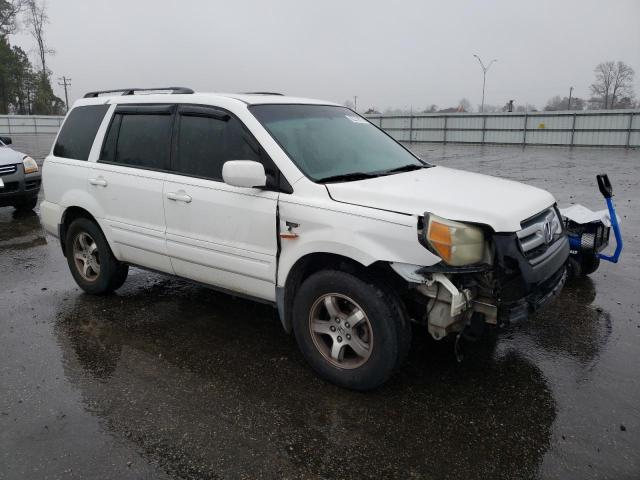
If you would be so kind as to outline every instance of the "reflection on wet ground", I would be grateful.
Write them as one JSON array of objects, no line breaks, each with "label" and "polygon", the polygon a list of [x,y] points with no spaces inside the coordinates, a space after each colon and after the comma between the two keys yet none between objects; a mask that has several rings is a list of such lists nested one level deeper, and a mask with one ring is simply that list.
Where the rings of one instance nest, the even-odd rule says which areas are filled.
[{"label": "reflection on wet ground", "polygon": [[10,208],[4,208],[4,214],[0,219],[0,248],[2,251],[14,249],[27,249],[46,244],[45,233],[40,223],[38,215],[33,211],[19,212]]},{"label": "reflection on wet ground", "polygon": [[[640,473],[640,427],[637,353],[640,342],[638,249],[632,242],[625,252],[627,263],[604,267],[592,278],[571,284],[549,309],[495,337],[468,346],[463,364],[455,362],[451,343],[428,341],[425,332],[416,328],[408,364],[383,388],[366,394],[345,391],[319,380],[306,366],[292,339],[282,331],[274,309],[134,268],[124,288],[115,295],[95,298],[81,293],[70,278],[58,241],[44,235],[36,215],[15,216],[11,209],[0,209],[0,430],[0,478],[632,478]],[[495,149],[478,152],[466,146],[437,151],[430,145],[429,156],[438,153],[452,164],[466,160],[481,172],[504,163],[508,176],[538,177],[558,197],[568,196],[564,183],[542,167],[563,154],[562,168],[573,169],[583,160],[575,151],[543,149]],[[621,214],[627,216],[626,238],[638,237],[632,192],[639,179],[637,162],[632,178],[626,178],[617,198]],[[609,154],[615,172],[627,169],[627,158],[618,150]],[[597,194],[586,187],[589,175],[583,174],[585,186],[573,189],[592,200]],[[600,168],[589,152],[584,161],[588,168]],[[533,168],[527,155],[535,157],[542,171]]]},{"label": "reflection on wet ground", "polygon": [[[292,340],[279,331],[273,309],[173,281],[161,281],[125,291],[122,297],[96,299],[82,295],[59,312],[54,331],[63,351],[66,376],[81,389],[84,399],[97,415],[104,416],[110,428],[164,459],[179,459],[162,465],[180,475],[199,474],[214,477],[217,471],[237,474],[248,469],[270,477],[307,475],[333,478],[426,475],[432,472],[449,472],[452,478],[480,476],[502,478],[533,474],[549,444],[550,427],[556,414],[553,399],[540,370],[513,350],[494,358],[490,348],[472,352],[474,360],[457,366],[451,354],[451,345],[418,345],[401,376],[385,389],[365,395],[340,390],[317,379],[303,363]],[[203,473],[190,470],[189,465],[207,466]]]},{"label": "reflection on wet ground", "polygon": [[611,333],[611,321],[609,313],[600,308],[591,305],[596,296],[595,286],[590,278],[575,280],[563,293],[562,300],[555,303],[548,309],[538,314],[535,320],[526,326],[526,333],[534,338],[536,343],[549,352],[573,357],[585,367],[596,361],[599,353],[608,340]]}]

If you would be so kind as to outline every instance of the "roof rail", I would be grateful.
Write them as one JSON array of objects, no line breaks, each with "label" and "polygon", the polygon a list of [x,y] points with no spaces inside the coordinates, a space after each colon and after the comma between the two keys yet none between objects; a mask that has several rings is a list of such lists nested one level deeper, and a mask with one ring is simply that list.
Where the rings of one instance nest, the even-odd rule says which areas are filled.
[{"label": "roof rail", "polygon": [[267,95],[284,96],[284,94],[275,92],[265,92],[259,91],[261,92],[244,92],[241,94],[252,95]]},{"label": "roof rail", "polygon": [[121,92],[121,95],[125,96],[128,95],[135,95],[136,92],[149,91],[169,91],[173,94],[192,94],[195,92],[191,88],[183,87],[162,87],[158,88],[127,88],[107,90],[95,91],[89,92],[84,95],[84,98],[96,98],[102,94],[113,93],[117,93]]}]

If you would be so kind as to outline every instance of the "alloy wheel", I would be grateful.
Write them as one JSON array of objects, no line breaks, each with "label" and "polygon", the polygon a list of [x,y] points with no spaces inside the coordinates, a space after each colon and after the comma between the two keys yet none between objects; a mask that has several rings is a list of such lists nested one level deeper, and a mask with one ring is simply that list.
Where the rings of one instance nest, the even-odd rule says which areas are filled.
[{"label": "alloy wheel", "polygon": [[76,267],[81,276],[87,281],[91,282],[96,280],[100,273],[100,262],[98,248],[97,244],[93,238],[86,232],[81,232],[75,237],[73,245],[73,254]]},{"label": "alloy wheel", "polygon": [[373,345],[373,336],[371,324],[364,310],[352,299],[345,295],[334,293],[330,293],[322,296],[315,301],[311,308],[309,316],[309,330],[315,346],[325,359],[335,366],[345,369],[352,369],[357,368],[364,364],[370,357]]}]

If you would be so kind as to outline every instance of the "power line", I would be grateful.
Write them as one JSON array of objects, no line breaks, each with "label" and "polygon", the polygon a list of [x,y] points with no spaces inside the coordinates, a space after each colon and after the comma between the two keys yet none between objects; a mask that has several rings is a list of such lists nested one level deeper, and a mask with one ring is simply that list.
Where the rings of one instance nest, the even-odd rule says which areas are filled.
[{"label": "power line", "polygon": [[69,110],[68,89],[71,85],[71,78],[68,78],[64,76],[57,79],[59,80],[58,85],[59,85],[64,87],[65,95],[66,110],[68,111]]}]

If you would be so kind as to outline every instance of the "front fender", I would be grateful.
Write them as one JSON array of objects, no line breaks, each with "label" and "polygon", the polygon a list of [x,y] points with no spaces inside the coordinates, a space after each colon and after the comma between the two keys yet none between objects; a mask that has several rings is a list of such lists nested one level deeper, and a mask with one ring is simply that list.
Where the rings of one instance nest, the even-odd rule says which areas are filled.
[{"label": "front fender", "polygon": [[281,238],[281,248],[279,262],[277,284],[283,286],[292,267],[300,258],[313,253],[325,253],[334,254],[349,258],[367,267],[377,261],[408,263],[426,266],[438,263],[441,259],[424,248],[417,240],[417,218],[400,214],[395,217],[387,212],[379,218],[374,217],[375,211],[349,206],[342,211],[326,209],[291,203],[280,203],[280,232],[288,232],[286,221],[299,225],[291,230],[296,236],[287,235],[288,238]]}]

